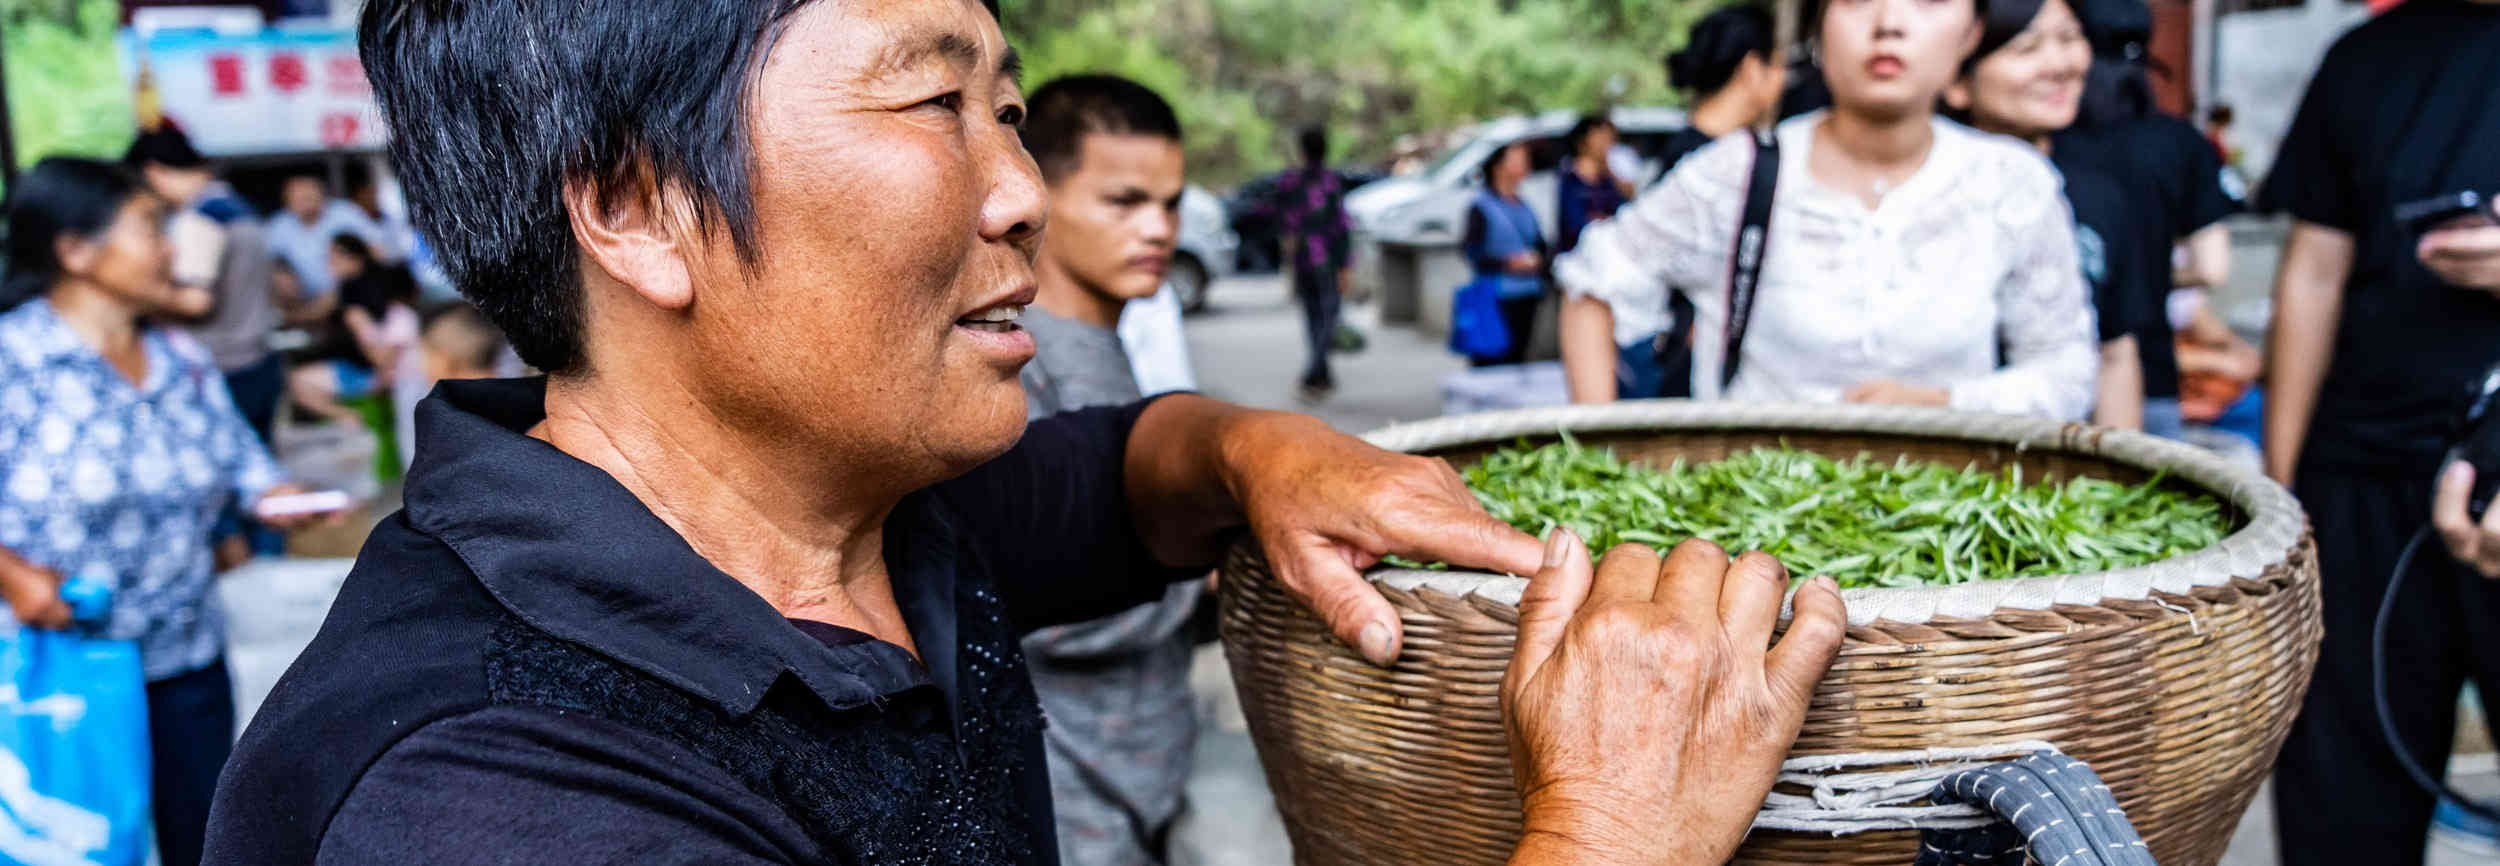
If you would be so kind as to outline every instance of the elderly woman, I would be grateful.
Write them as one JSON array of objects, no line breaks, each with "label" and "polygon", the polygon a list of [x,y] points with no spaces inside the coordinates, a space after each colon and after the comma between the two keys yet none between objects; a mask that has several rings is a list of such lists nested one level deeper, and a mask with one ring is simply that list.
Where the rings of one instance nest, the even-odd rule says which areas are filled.
[{"label": "elderly woman", "polygon": [[[154,317],[194,313],[208,306],[207,289],[178,287],[171,279],[173,254],[164,228],[171,206],[120,165],[55,156],[41,161],[11,185],[7,214],[5,279],[0,279],[0,595],[20,622],[39,628],[84,628],[138,645],[147,686],[154,815],[160,861],[171,866],[198,863],[211,799],[234,734],[235,713],[225,654],[224,617],[215,599],[211,528],[228,502],[257,503],[267,494],[294,492],[231,399],[224,377],[205,347],[186,335],[159,326]],[[60,591],[65,577],[97,579],[112,588],[112,604],[103,622],[74,624]],[[302,517],[271,520],[291,527]]]},{"label": "elderly woman", "polygon": [[1130,607],[1203,570],[1243,525],[1336,634],[1379,664],[1398,656],[1399,621],[1356,571],[1390,552],[1534,574],[1506,695],[1528,816],[1523,863],[1678,852],[1723,859],[1757,808],[1843,627],[1837,591],[1811,584],[1782,643],[1767,652],[1785,582],[1776,562],[1691,542],[1668,557],[1625,548],[1598,569],[1567,536],[1540,545],[1483,515],[1445,464],[1381,452],[1302,416],[1244,410],[1186,394],[1026,423],[1018,373],[1034,346],[1015,318],[1031,298],[1045,187],[1016,135],[1022,100],[994,11],[970,0],[682,0],[492,3],[374,0],[364,9],[362,47],[422,222],[462,287],[546,379],[445,383],[423,407],[406,509],[378,528],[317,637],[256,717],[219,792],[209,860],[219,863],[1052,863],[1056,858],[1037,707],[1017,635]]}]

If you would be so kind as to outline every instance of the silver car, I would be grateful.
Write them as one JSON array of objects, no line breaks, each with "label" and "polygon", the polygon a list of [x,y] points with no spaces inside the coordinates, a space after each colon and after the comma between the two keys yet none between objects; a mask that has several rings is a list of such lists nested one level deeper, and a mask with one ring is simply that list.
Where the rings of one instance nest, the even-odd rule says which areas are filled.
[{"label": "silver car", "polygon": [[[1534,170],[1521,186],[1521,198],[1537,213],[1547,238],[1555,237],[1557,214],[1555,165],[1561,160],[1565,137],[1581,115],[1567,110],[1536,115],[1507,117],[1484,123],[1463,134],[1459,143],[1436,156],[1424,171],[1382,179],[1349,193],[1345,207],[1362,242],[1426,246],[1458,243],[1468,207],[1481,183],[1481,164],[1500,148],[1522,140],[1534,144]],[[1631,156],[1617,171],[1628,169],[1633,182],[1644,185],[1661,170],[1653,155],[1666,138],[1688,125],[1683,111],[1670,108],[1616,108],[1610,116]]]},{"label": "silver car", "polygon": [[1232,274],[1239,239],[1229,226],[1221,199],[1196,184],[1185,186],[1180,203],[1181,217],[1176,249],[1165,284],[1177,295],[1183,309],[1191,311],[1203,309],[1209,288],[1216,279]]}]

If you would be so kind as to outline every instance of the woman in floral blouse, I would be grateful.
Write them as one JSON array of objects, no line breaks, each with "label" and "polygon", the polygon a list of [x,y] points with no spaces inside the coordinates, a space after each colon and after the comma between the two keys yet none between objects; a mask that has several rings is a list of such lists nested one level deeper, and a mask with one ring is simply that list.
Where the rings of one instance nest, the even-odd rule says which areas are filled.
[{"label": "woman in floral blouse", "polygon": [[[230,748],[235,721],[224,651],[223,617],[212,596],[211,527],[229,496],[248,503],[284,491],[276,464],[232,404],[218,369],[201,345],[148,319],[193,301],[170,281],[171,250],[162,227],[171,208],[118,165],[51,157],[14,183],[8,205],[5,279],[0,281],[0,596],[29,627],[88,629],[139,644],[147,680],[156,826],[162,863],[172,866],[195,864],[217,775]],[[70,575],[103,580],[114,592],[105,621],[73,625],[58,587]]]}]

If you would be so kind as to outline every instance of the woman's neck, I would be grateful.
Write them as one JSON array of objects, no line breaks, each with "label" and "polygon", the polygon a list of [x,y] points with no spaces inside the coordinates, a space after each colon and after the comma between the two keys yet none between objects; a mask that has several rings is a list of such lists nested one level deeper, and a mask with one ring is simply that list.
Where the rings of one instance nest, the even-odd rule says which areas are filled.
[{"label": "woman's neck", "polygon": [[1604,153],[1589,153],[1575,156],[1573,163],[1573,172],[1585,181],[1595,182],[1605,179],[1607,167],[1606,159]]},{"label": "woman's neck", "polygon": [[1808,172],[1819,183],[1852,196],[1869,208],[1879,207],[1887,194],[1914,174],[1927,160],[1934,141],[1934,131],[1928,115],[1920,113],[1895,121],[1877,121],[1833,110],[1820,123],[1807,159]]},{"label": "woman's neck", "polygon": [[1750,106],[1733,87],[1725,87],[1701,102],[1689,115],[1690,126],[1715,140],[1753,122],[1755,118]]},{"label": "woman's neck", "polygon": [[2051,135],[2045,132],[2015,129],[1987,123],[1974,117],[1972,125],[1981,131],[2014,138],[2025,142],[2045,155],[2051,152]]},{"label": "woman's neck", "polygon": [[[607,472],[709,562],[755,592],[785,616],[843,625],[916,651],[894,597],[883,555],[884,524],[902,494],[884,495],[874,479],[829,477],[817,468],[844,462],[823,453],[796,453],[786,437],[749,429],[713,411],[701,393],[682,377],[638,371],[607,370],[597,377],[551,379],[545,403],[546,417],[529,434]],[[602,381],[636,381],[634,389],[607,387]]]},{"label": "woman's neck", "polygon": [[1875,119],[1852,113],[1835,110],[1826,114],[1820,139],[1852,163],[1873,171],[1892,173],[1915,169],[1923,163],[1935,139],[1930,115],[1919,111],[1894,119]]},{"label": "woman's neck", "polygon": [[78,280],[64,280],[47,291],[44,298],[71,329],[93,348],[109,358],[122,355],[137,347],[140,338],[139,315],[129,305],[91,285]]}]

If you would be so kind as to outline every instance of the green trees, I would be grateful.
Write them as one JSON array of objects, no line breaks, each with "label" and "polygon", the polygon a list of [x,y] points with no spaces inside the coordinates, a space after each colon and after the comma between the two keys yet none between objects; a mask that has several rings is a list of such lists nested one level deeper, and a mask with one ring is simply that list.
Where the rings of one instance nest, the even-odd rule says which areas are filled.
[{"label": "green trees", "polygon": [[1718,0],[1361,0],[1328,4],[1297,0],[1005,0],[1003,12],[1009,36],[1026,55],[1029,84],[1075,72],[1113,72],[1138,79],[1171,98],[1186,124],[1192,177],[1219,185],[1289,164],[1292,130],[1307,123],[1327,123],[1341,157],[1375,161],[1388,157],[1400,136],[1439,131],[1494,116],[1552,109],[1677,102],[1665,81],[1661,59]]},{"label": "green trees", "polygon": [[43,156],[61,154],[117,158],[135,132],[130,90],[123,81],[115,44],[119,10],[114,0],[0,0],[0,38],[5,44],[8,101],[21,167]]}]

